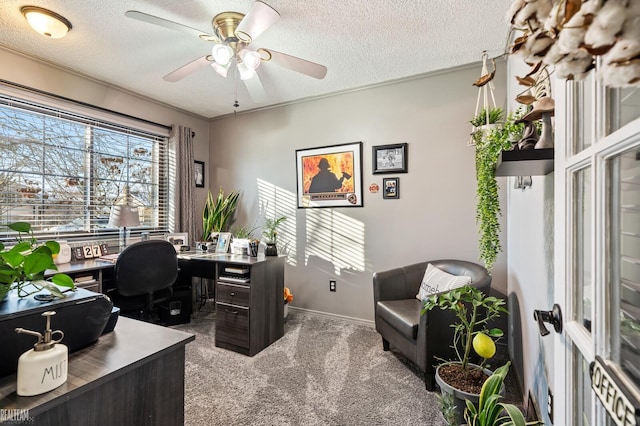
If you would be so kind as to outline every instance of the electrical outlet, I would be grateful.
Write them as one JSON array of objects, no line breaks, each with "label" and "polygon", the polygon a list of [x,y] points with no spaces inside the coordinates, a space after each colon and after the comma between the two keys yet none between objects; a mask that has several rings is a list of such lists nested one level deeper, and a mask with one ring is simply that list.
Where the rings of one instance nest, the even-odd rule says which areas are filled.
[{"label": "electrical outlet", "polygon": [[329,283],[329,288],[331,292],[336,292],[336,281],[334,280],[330,280]]}]

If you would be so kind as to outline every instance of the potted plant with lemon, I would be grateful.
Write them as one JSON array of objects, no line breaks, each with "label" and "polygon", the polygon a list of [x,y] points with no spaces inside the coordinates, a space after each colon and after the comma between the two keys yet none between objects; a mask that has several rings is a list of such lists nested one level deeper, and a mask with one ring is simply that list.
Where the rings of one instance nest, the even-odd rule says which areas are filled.
[{"label": "potted plant with lemon", "polygon": [[[454,403],[456,407],[456,420],[458,425],[462,422],[466,399],[477,404],[482,385],[492,372],[486,369],[486,362],[495,355],[496,349],[494,340],[503,336],[503,331],[497,328],[488,328],[491,322],[507,311],[505,307],[506,302],[502,299],[486,295],[478,289],[468,285],[450,291],[433,295],[424,301],[422,313],[428,310],[437,308],[454,312],[458,321],[450,325],[454,330],[452,346],[456,353],[458,360],[451,362],[445,362],[436,368],[436,381],[443,393],[452,394]],[[479,364],[470,363],[474,357],[480,360]]]}]

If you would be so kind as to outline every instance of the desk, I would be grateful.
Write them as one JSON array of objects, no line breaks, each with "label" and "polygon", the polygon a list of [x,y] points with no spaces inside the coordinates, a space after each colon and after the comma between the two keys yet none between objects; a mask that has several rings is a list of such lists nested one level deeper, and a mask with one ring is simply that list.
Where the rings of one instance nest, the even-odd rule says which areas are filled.
[{"label": "desk", "polygon": [[[215,345],[247,355],[253,356],[284,335],[284,257],[260,255],[256,257],[218,253],[183,252],[178,255],[180,274],[177,285],[188,282],[190,287],[192,277],[201,277],[213,279],[215,283],[216,311],[216,330]],[[59,265],[60,272],[76,275],[93,271],[100,280],[102,292],[106,294],[113,290],[108,281],[103,279],[113,268],[113,264],[94,260]],[[235,282],[224,278],[226,268],[246,270],[246,282]]]},{"label": "desk", "polygon": [[30,397],[21,397],[16,394],[16,374],[0,377],[0,409],[11,410],[27,410],[35,425],[112,425],[116,426],[131,425],[184,425],[184,383],[185,345],[196,337],[192,334],[139,321],[121,317],[114,331],[101,337],[95,344],[69,355],[68,381],[58,388],[41,395]]},{"label": "desk", "polygon": [[215,346],[227,349],[250,356],[253,356],[284,335],[284,257],[258,255],[258,257],[213,253],[184,253],[179,255],[180,268],[189,276],[202,276],[215,279],[216,314],[215,325]]}]

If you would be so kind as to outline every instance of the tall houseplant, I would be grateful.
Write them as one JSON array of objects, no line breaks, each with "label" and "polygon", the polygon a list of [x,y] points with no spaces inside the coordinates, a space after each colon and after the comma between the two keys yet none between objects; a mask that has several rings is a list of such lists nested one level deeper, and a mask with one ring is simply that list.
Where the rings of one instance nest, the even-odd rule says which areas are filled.
[{"label": "tall houseplant", "polygon": [[[16,222],[5,226],[18,233],[16,245],[7,248],[0,241],[0,301],[2,301],[10,291],[15,291],[18,297],[22,298],[38,292],[45,289],[55,296],[63,298],[65,296],[56,285],[75,290],[75,285],[73,280],[65,274],[55,274],[45,281],[45,270],[58,270],[54,260],[60,250],[60,245],[54,241],[49,241],[39,244],[34,235],[30,224],[25,222]],[[29,235],[25,238],[23,234]]]},{"label": "tall houseplant", "polygon": [[237,206],[239,195],[239,191],[231,191],[226,197],[221,187],[218,194],[215,198],[209,190],[203,211],[203,230],[202,241],[212,241],[212,234],[218,232],[224,232],[228,230]]},{"label": "tall houseplant", "polygon": [[[505,306],[506,302],[502,299],[491,296],[486,296],[480,289],[468,285],[449,291],[433,295],[423,302],[422,315],[428,310],[436,308],[453,311],[458,321],[450,325],[455,330],[452,345],[458,358],[456,362],[446,363],[438,367],[435,380],[447,382],[451,389],[456,389],[462,394],[478,394],[484,382],[488,376],[483,368],[486,360],[494,356],[496,350],[493,338],[503,337],[503,331],[497,328],[488,328],[489,323],[497,318],[503,313],[507,313]],[[484,360],[479,366],[471,364],[472,349]],[[462,420],[464,402],[457,401],[458,420]],[[441,383],[439,382],[441,389],[445,392]],[[450,390],[455,396],[457,392]]]},{"label": "tall houseplant", "polygon": [[475,155],[477,187],[476,196],[477,200],[476,211],[476,220],[478,224],[480,258],[484,263],[486,268],[490,271],[499,253],[502,249],[499,236],[500,230],[499,220],[501,213],[498,190],[499,188],[495,176],[497,161],[502,151],[510,149],[514,138],[521,134],[524,127],[522,123],[516,124],[517,120],[523,115],[523,111],[519,110],[515,113],[510,114],[502,127],[493,129],[484,137],[477,142]]}]

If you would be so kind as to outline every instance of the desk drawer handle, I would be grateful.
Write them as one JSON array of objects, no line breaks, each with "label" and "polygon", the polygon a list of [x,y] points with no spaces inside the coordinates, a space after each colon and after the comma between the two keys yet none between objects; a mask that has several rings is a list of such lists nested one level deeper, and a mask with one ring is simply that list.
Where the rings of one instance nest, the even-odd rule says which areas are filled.
[{"label": "desk drawer handle", "polygon": [[233,310],[225,309],[225,312],[230,313],[236,315],[240,312],[236,310]]},{"label": "desk drawer handle", "polygon": [[232,297],[235,296],[235,292],[230,292],[230,296]]}]

